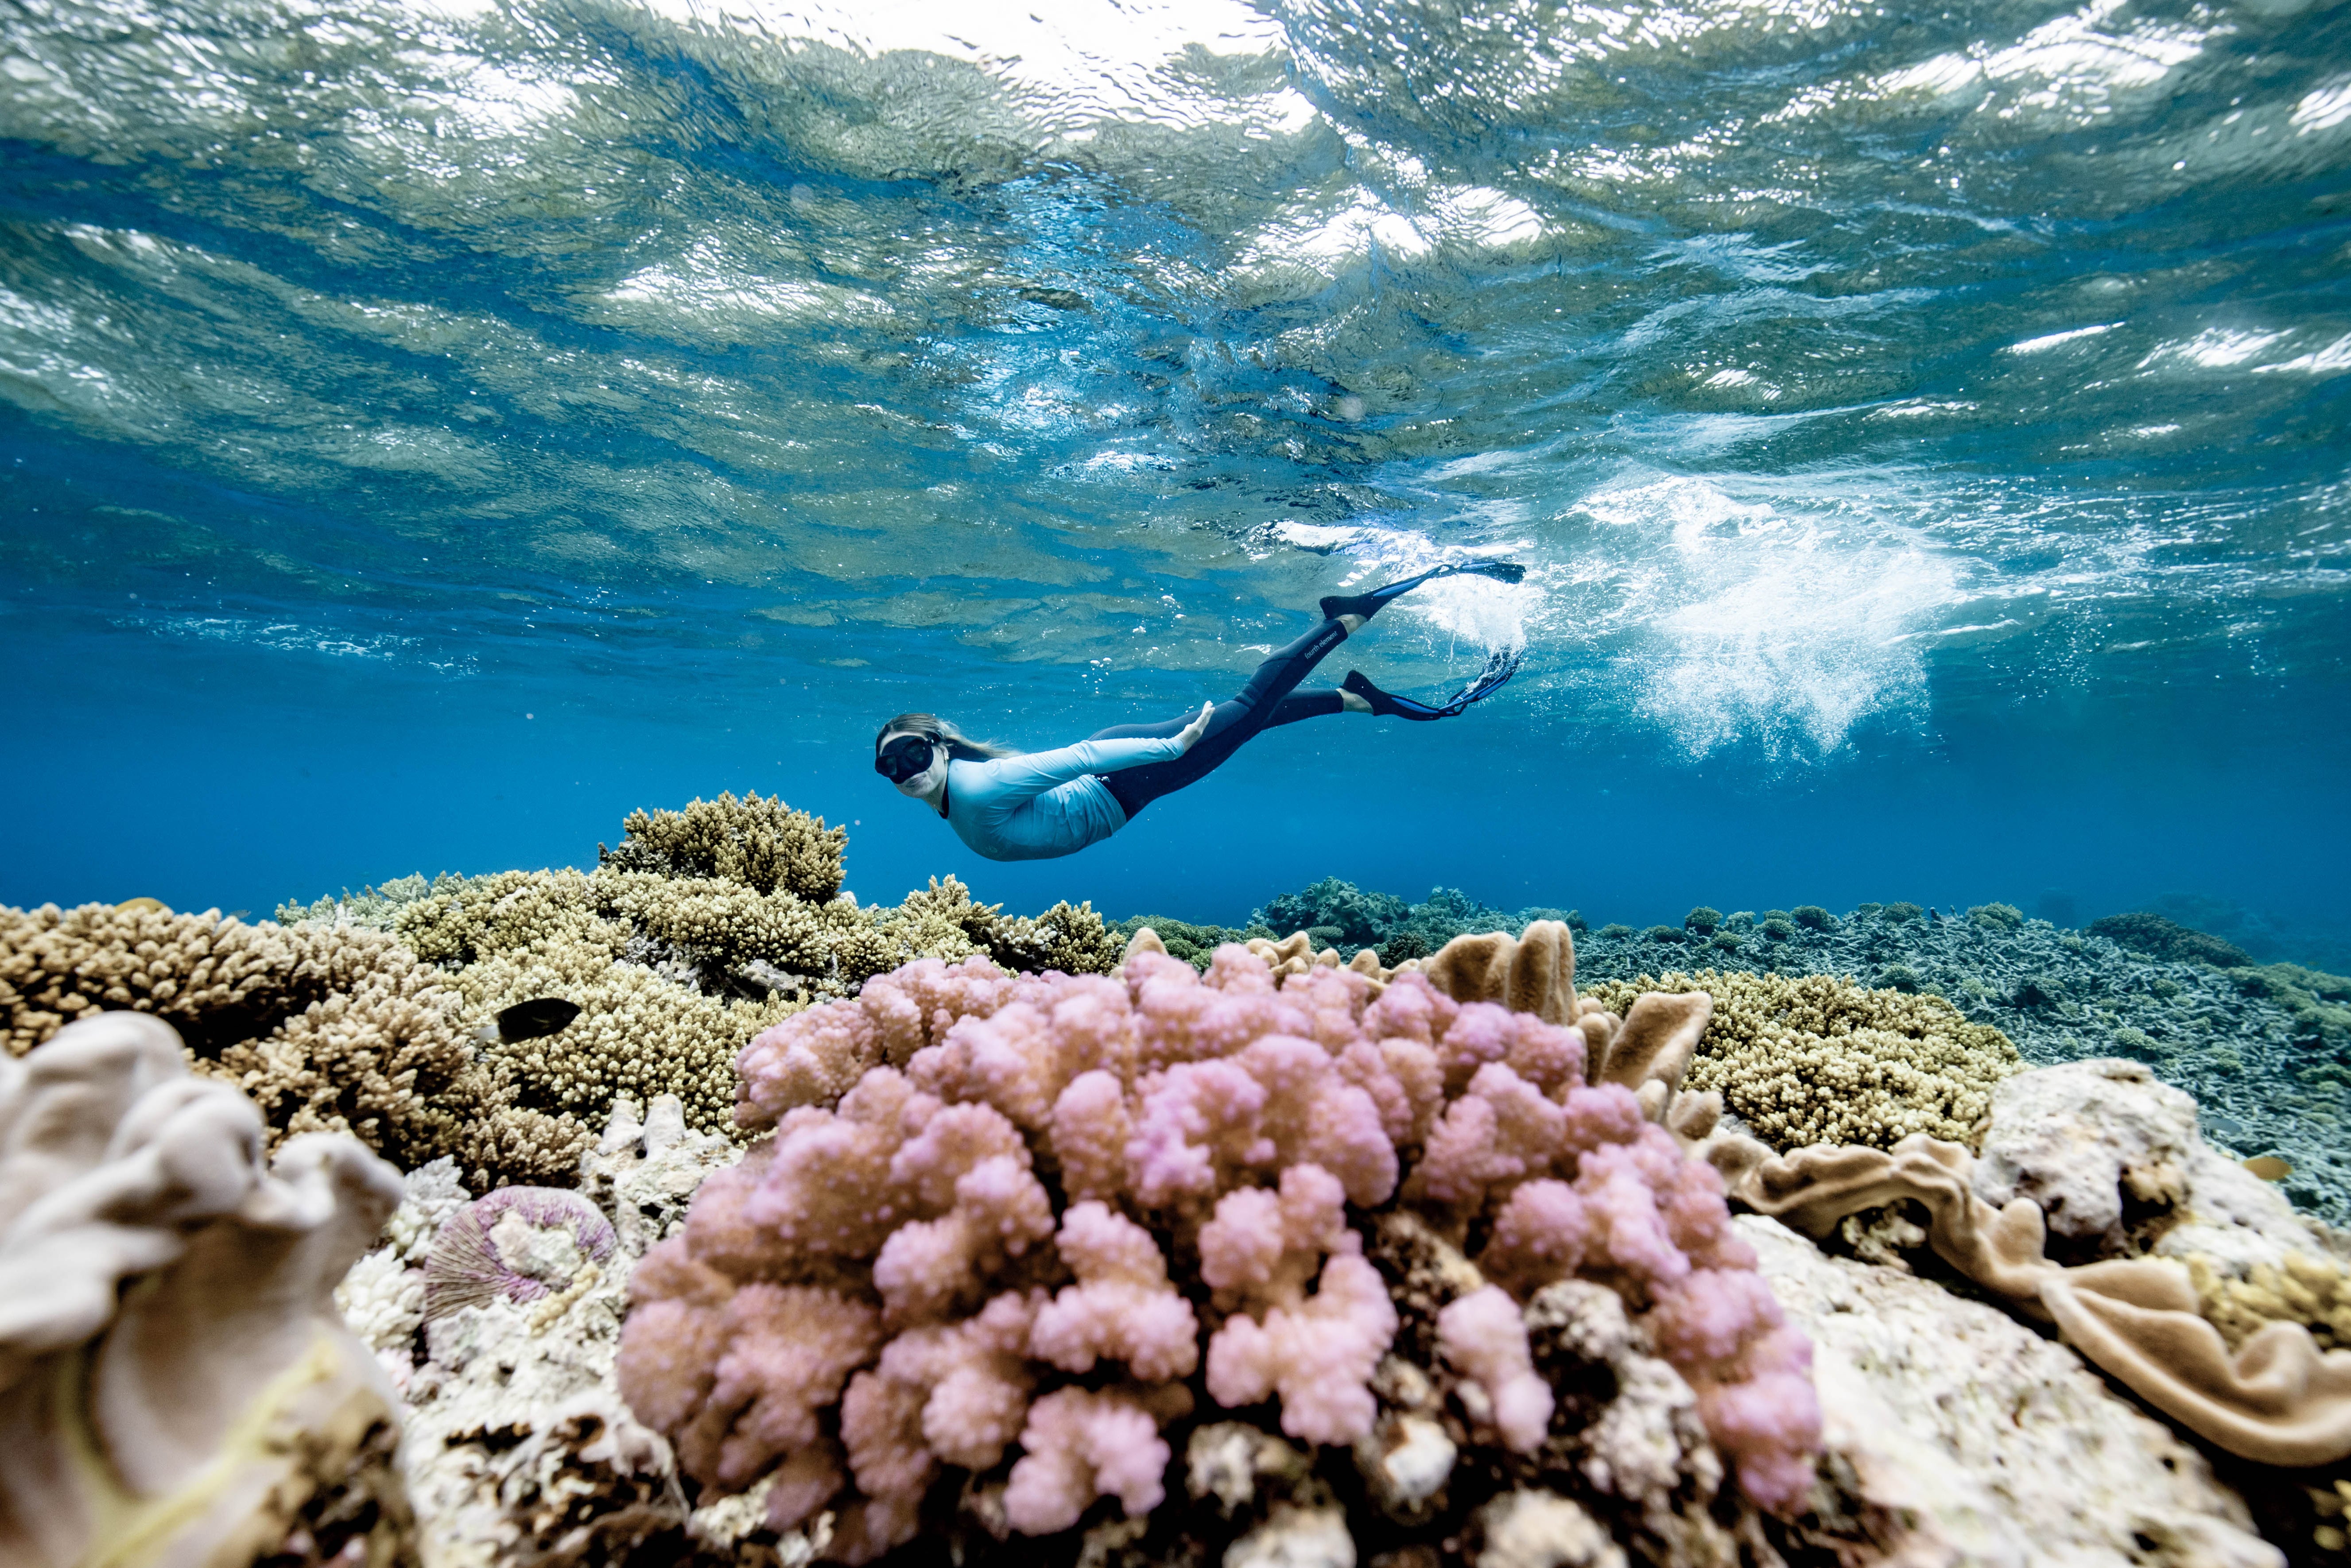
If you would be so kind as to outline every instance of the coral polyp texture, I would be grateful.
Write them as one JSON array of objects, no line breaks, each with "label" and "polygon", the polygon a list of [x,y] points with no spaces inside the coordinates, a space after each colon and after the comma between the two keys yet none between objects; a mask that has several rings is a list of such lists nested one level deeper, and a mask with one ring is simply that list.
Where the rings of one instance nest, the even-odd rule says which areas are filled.
[{"label": "coral polyp texture", "polygon": [[1753,1135],[1782,1151],[1816,1143],[1889,1147],[1915,1133],[1966,1144],[1978,1137],[1996,1085],[2024,1065],[2015,1048],[1996,1027],[1970,1022],[1941,997],[1865,988],[1829,976],[1790,977],[1705,970],[1593,984],[1590,992],[1610,1005],[1625,1005],[1641,992],[1705,993],[1713,999],[1712,1014],[1684,1081],[1693,1091],[1716,1091]]},{"label": "coral polyp texture", "polygon": [[587,1132],[569,1118],[525,1105],[510,1063],[479,1056],[465,1034],[461,988],[391,936],[363,927],[303,923],[284,926],[145,907],[93,905],[0,911],[0,1008],[5,1008],[9,1051],[21,1055],[74,1020],[120,1010],[153,1015],[175,1027],[198,1073],[236,1084],[259,1104],[272,1140],[309,1132],[350,1132],[395,1163],[416,1166],[445,1155],[513,1180],[564,1172],[575,1166]]},{"label": "coral polyp texture", "polygon": [[[1444,1514],[1422,1486],[1389,1514],[1430,1529],[1556,1464],[1562,1425],[1590,1416],[1532,1376],[1525,1304],[1560,1280],[1603,1281],[1672,1366],[1752,1509],[1795,1509],[1812,1488],[1818,1427],[1806,1340],[1789,1327],[1730,1224],[1720,1185],[1620,1083],[1588,1084],[1583,1028],[1451,997],[1409,970],[1387,978],[1314,962],[1283,974],[1238,945],[1219,947],[1204,975],[1138,937],[1114,976],[1010,975],[985,957],[917,961],[766,1030],[741,1053],[738,1121],[772,1133],[697,1193],[684,1233],[656,1246],[636,1270],[619,1361],[620,1386],[639,1416],[677,1443],[681,1465],[709,1493],[764,1488],[768,1526],[785,1531],[829,1514],[830,1554],[859,1563],[912,1538],[940,1512],[1002,1539],[1068,1530],[1099,1502],[1136,1521],[1161,1505],[1169,1465],[1200,1430],[1244,1414],[1307,1446],[1384,1466],[1399,1422],[1446,1406],[1458,1437],[1487,1457],[1461,1469]],[[1569,979],[1563,1010],[1611,1037],[1620,1020],[1575,1007]]]},{"label": "coral polyp texture", "polygon": [[805,902],[821,904],[835,897],[842,886],[846,829],[826,827],[821,820],[790,808],[779,797],[761,798],[754,792],[739,800],[725,792],[715,801],[693,800],[683,811],[635,810],[624,820],[622,845],[600,856],[601,863],[622,871],[641,871],[675,879],[712,879],[741,884],[765,895],[781,890]]}]

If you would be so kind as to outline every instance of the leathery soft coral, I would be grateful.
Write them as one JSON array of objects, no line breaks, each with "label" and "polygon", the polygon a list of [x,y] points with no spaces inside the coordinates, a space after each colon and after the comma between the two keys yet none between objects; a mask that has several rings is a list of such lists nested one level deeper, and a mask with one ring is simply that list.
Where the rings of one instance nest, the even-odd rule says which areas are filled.
[{"label": "leathery soft coral", "polygon": [[[1435,1351],[1479,1396],[1484,1442],[1522,1455],[1542,1447],[1554,1412],[1531,1364],[1521,1304],[1552,1281],[1580,1275],[1612,1286],[1698,1393],[1709,1433],[1756,1503],[1787,1510],[1808,1491],[1819,1429],[1805,1341],[1787,1326],[1729,1222],[1719,1176],[1650,1120],[1630,1089],[1584,1084],[1585,1031],[1482,1002],[1458,1003],[1410,971],[1377,989],[1364,975],[1323,965],[1281,977],[1239,945],[1220,948],[1205,975],[1138,942],[1113,976],[1007,976],[985,959],[916,962],[765,1030],[741,1054],[738,1122],[773,1134],[697,1193],[684,1232],[653,1249],[636,1272],[620,1358],[621,1387],[641,1416],[678,1441],[682,1465],[705,1489],[734,1492],[767,1480],[769,1522],[787,1530],[831,1509],[831,1556],[862,1563],[915,1535],[933,1484],[959,1468],[965,1510],[1031,1536],[1070,1527],[1100,1497],[1138,1517],[1162,1501],[1173,1427],[1202,1406],[1270,1409],[1290,1437],[1322,1446],[1373,1443],[1403,1295],[1365,1245],[1395,1215],[1477,1260],[1476,1276],[1435,1323]],[[1602,1039],[1640,1027],[1606,1015]]]}]

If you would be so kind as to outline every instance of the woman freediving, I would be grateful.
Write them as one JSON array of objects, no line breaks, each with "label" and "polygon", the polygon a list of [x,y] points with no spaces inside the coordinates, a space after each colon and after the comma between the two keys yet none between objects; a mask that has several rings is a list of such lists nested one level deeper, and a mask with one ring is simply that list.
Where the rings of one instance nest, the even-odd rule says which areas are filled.
[{"label": "woman freediving", "polygon": [[1517,650],[1497,651],[1478,677],[1444,705],[1432,706],[1383,691],[1353,670],[1338,689],[1299,693],[1297,686],[1319,662],[1393,600],[1434,579],[1468,573],[1516,584],[1525,569],[1511,562],[1477,562],[1446,566],[1362,594],[1328,596],[1319,601],[1322,620],[1314,629],[1265,659],[1234,698],[1170,720],[1104,729],[1071,747],[1026,754],[972,740],[948,720],[920,712],[897,716],[876,735],[874,768],[903,793],[930,805],[974,852],[998,861],[1053,858],[1075,852],[1113,834],[1152,801],[1206,777],[1256,734],[1277,726],[1348,711],[1426,721],[1457,716],[1508,682],[1519,664]]}]

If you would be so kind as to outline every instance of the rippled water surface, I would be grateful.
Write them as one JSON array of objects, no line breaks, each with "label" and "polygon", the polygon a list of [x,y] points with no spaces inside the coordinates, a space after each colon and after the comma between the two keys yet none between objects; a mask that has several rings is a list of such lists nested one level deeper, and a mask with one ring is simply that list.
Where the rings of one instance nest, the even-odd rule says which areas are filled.
[{"label": "rippled water surface", "polygon": [[[2074,896],[2084,916],[2180,887],[2336,925],[2350,869],[2346,392],[2351,363],[2351,11],[2294,1],[1627,0],[1623,4],[10,4],[0,14],[0,634],[13,690],[0,899],[246,904],[402,873],[581,860],[629,807],[752,787],[852,822],[852,886],[874,898],[954,869],[987,895],[1226,918],[1326,872],[1416,895],[1433,883],[1633,920],[1718,904]],[[1448,582],[1404,602],[1333,662],[1426,695],[1523,641],[1518,684],[1458,723],[1405,727],[1351,716],[1281,731],[1077,861],[1011,869],[979,863],[864,770],[873,724],[911,706],[1035,747],[1218,694],[1335,587],[1479,555],[1528,562],[1523,586]]]}]

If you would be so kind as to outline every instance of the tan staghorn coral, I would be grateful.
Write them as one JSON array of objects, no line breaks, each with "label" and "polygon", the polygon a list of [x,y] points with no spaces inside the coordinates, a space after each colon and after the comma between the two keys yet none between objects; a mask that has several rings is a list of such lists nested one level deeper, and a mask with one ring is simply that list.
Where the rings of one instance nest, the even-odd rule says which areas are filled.
[{"label": "tan staghorn coral", "polygon": [[2022,1067],[2013,1045],[1997,1029],[1970,1022],[1940,997],[1865,988],[1835,977],[1764,976],[1708,971],[1596,984],[1592,994],[1618,1008],[1641,992],[1706,993],[1714,1011],[1686,1076],[1690,1090],[1719,1092],[1756,1136],[1782,1151],[1813,1144],[1849,1144],[1886,1149],[1915,1133],[1967,1144],[1978,1136],[1996,1084]]},{"label": "tan staghorn coral", "polygon": [[2204,1257],[2192,1255],[2185,1259],[2203,1314],[2212,1322],[2232,1350],[2273,1322],[2293,1322],[2308,1329],[2322,1350],[2351,1350],[2351,1274],[2331,1260],[2290,1253],[2281,1265],[2254,1264],[2247,1279],[2236,1279]]},{"label": "tan staghorn coral", "polygon": [[945,878],[931,877],[927,888],[910,893],[897,908],[878,912],[877,922],[883,933],[896,943],[906,957],[932,956],[952,964],[980,953],[995,958],[991,940],[1001,905],[979,904],[971,898],[969,889],[952,874]]},{"label": "tan staghorn coral", "polygon": [[641,935],[731,970],[756,960],[794,976],[833,977],[838,962],[835,937],[866,926],[869,918],[852,901],[838,899],[821,905],[805,903],[786,893],[763,894],[743,885],[715,879],[668,880],[644,873],[606,872],[590,878],[589,890],[600,910],[625,919]]},{"label": "tan staghorn coral", "polygon": [[460,997],[444,977],[392,937],[368,928],[304,924],[290,926],[96,904],[75,909],[0,910],[0,1005],[6,1005],[10,1052],[20,1055],[73,1019],[117,1010],[152,1013],[178,1029],[198,1073],[233,1082],[261,1105],[271,1143],[304,1132],[350,1132],[385,1156],[408,1166],[454,1154],[475,1171],[523,1181],[575,1166],[587,1133],[565,1119],[520,1106],[509,1074],[498,1063],[479,1061],[462,1028]]},{"label": "tan staghorn coral", "polygon": [[950,963],[981,953],[1008,969],[1034,973],[1056,969],[1068,974],[1107,974],[1121,961],[1125,947],[1087,903],[1073,907],[1064,900],[1037,917],[1003,917],[1000,904],[978,904],[957,878],[931,878],[928,888],[909,894],[898,907],[877,912],[878,929],[897,946],[888,967],[920,957],[935,957]]},{"label": "tan staghorn coral", "polygon": [[510,1077],[522,1103],[592,1119],[617,1097],[676,1096],[695,1129],[726,1128],[734,1102],[733,1060],[757,1033],[811,1003],[855,993],[870,977],[922,956],[956,960],[980,954],[1011,968],[1102,972],[1118,960],[1112,939],[1090,906],[1058,905],[1039,919],[1007,918],[953,877],[937,879],[894,908],[866,908],[839,890],[842,833],[774,800],[722,798],[675,812],[632,813],[629,838],[592,873],[564,869],[444,880],[398,912],[397,930],[421,955],[451,968],[467,1025],[481,1027],[504,1009],[539,997],[561,997],[582,1009],[558,1035],[484,1047],[484,1058]]},{"label": "tan staghorn coral", "polygon": [[715,998],[623,957],[636,934],[631,921],[613,913],[625,899],[641,908],[658,902],[648,884],[661,879],[636,873],[587,874],[568,869],[478,877],[411,905],[401,916],[401,931],[421,952],[461,967],[450,977],[469,1021],[487,1021],[503,1009],[537,997],[559,996],[582,1009],[571,1024],[553,1036],[484,1046],[483,1056],[504,1066],[526,1103],[594,1118],[622,1095],[641,1101],[674,1093],[684,1105],[688,1124],[703,1130],[725,1126],[732,1108],[732,1057],[757,1031],[795,1009],[790,999],[732,1000]]},{"label": "tan staghorn coral", "polygon": [[164,1018],[198,1040],[246,1039],[325,993],[327,987],[298,988],[295,974],[302,960],[282,928],[223,919],[215,910],[194,915],[92,904],[66,911],[50,904],[29,910],[0,910],[0,1006],[5,1007],[8,1054],[20,1056],[76,1019],[102,1010],[139,1010]]},{"label": "tan staghorn coral", "polygon": [[826,827],[821,819],[789,807],[780,797],[763,798],[753,792],[739,800],[725,792],[716,801],[694,800],[682,811],[635,810],[623,821],[625,839],[616,850],[600,852],[600,865],[618,870],[644,872],[672,879],[716,879],[746,886],[761,894],[783,892],[805,903],[824,904],[841,890],[846,829]]}]

